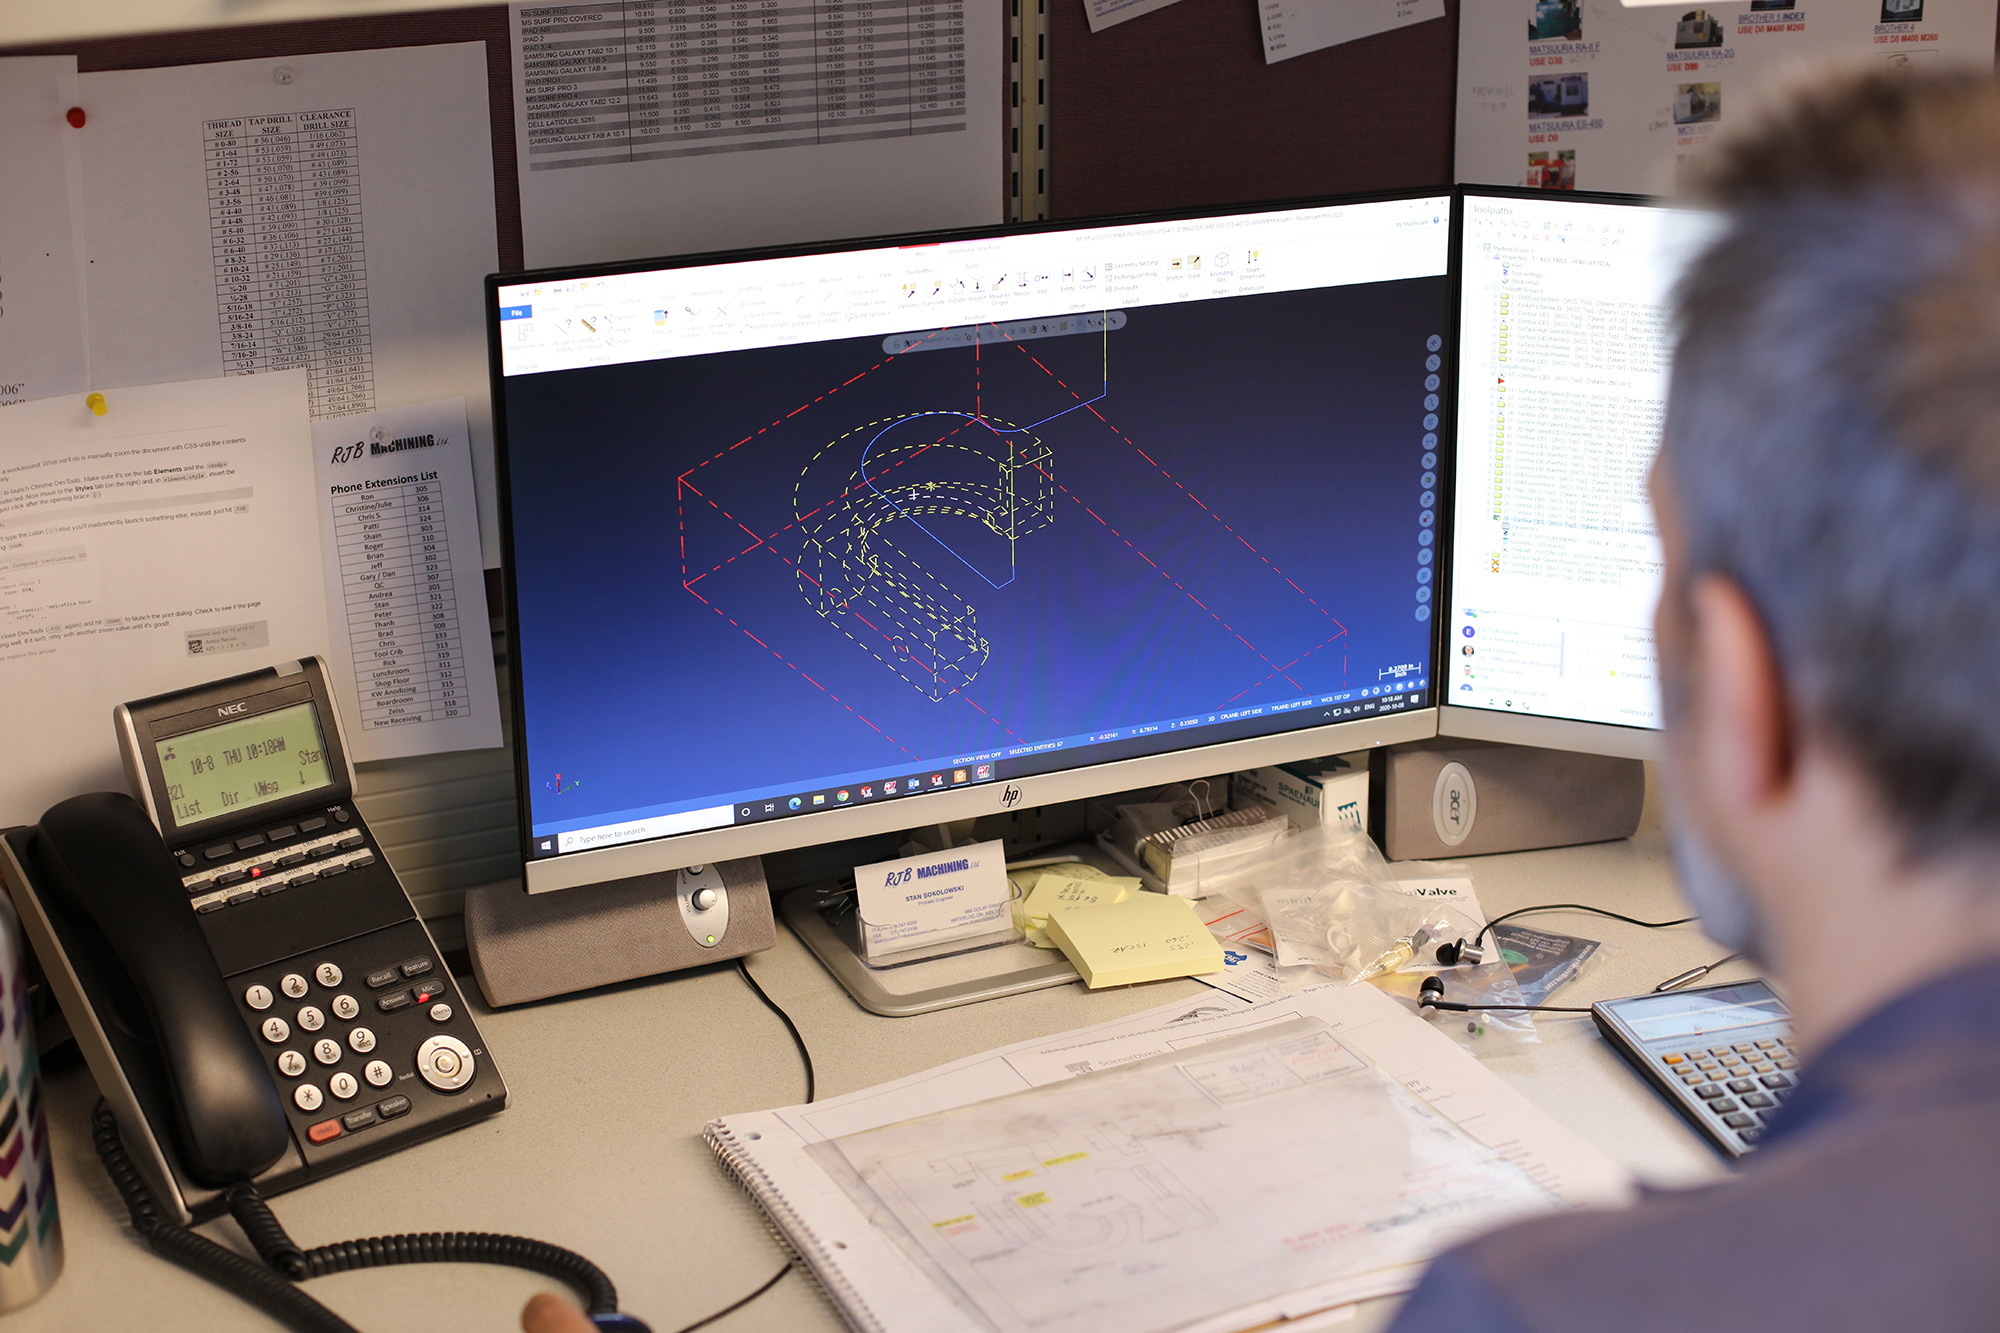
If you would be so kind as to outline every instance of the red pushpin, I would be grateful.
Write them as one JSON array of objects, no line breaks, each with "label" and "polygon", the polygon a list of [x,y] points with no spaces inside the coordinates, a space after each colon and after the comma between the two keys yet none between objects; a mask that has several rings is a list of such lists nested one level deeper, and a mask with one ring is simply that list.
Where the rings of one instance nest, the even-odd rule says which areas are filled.
[{"label": "red pushpin", "polygon": [[80,129],[84,127],[87,118],[84,109],[80,107],[71,107],[66,114],[66,120],[72,127]]}]

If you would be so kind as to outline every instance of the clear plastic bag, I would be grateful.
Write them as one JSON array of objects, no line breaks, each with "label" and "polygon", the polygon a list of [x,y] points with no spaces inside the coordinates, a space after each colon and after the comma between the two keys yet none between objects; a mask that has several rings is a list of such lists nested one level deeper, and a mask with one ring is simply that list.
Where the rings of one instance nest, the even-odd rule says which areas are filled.
[{"label": "clear plastic bag", "polygon": [[1592,971],[1618,952],[1614,945],[1507,922],[1493,929],[1492,936],[1496,959],[1509,965],[1528,1004],[1543,1004],[1550,995]]},{"label": "clear plastic bag", "polygon": [[[1375,979],[1376,986],[1416,1007],[1423,979],[1431,975],[1439,977],[1445,986],[1443,1000],[1471,1005],[1515,1005],[1526,1003],[1510,966],[1498,960],[1479,965],[1405,973]],[[1432,1011],[1431,1021],[1460,1045],[1476,1055],[1498,1054],[1540,1042],[1537,1030],[1531,1013],[1502,1009],[1476,1009],[1471,1012]]]},{"label": "clear plastic bag", "polygon": [[1336,979],[1352,983],[1400,967],[1446,930],[1452,918],[1435,904],[1407,894],[1396,885],[1379,850],[1369,838],[1338,824],[1324,824],[1232,862],[1228,870],[1202,876],[1203,894],[1221,893],[1260,914],[1270,928],[1280,966],[1309,965]]}]

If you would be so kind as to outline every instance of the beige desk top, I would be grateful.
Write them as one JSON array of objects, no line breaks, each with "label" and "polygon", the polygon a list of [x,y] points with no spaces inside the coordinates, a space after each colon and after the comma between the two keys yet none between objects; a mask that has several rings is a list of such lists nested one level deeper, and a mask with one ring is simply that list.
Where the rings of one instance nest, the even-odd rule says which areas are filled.
[{"label": "beige desk top", "polygon": [[[530,1235],[584,1252],[617,1282],[623,1308],[668,1333],[734,1301],[777,1272],[784,1260],[753,1206],[717,1168],[698,1137],[710,1117],[800,1101],[804,1076],[785,1030],[726,966],[507,1011],[477,1014],[512,1092],[511,1108],[490,1121],[277,1198],[273,1207],[302,1245],[414,1230],[482,1230]],[[88,1141],[87,1116],[96,1092],[80,1060],[47,1080],[68,1266],[57,1286],[37,1304],[0,1321],[7,1333],[46,1329],[267,1330],[274,1326],[236,1299],[151,1255],[135,1238]],[[763,986],[793,1015],[815,1057],[821,1095],[836,1095],[999,1045],[1140,1011],[1205,989],[1189,980],[1090,994],[1077,985],[906,1019],[877,1018],[854,1005],[797,940],[781,929],[777,946],[750,961]],[[1721,1160],[1601,1041],[1587,1016],[1542,1016],[1539,1047],[1489,1064],[1551,1114],[1653,1183],[1689,1182],[1719,1173]],[[1585,901],[1655,920],[1685,914],[1655,827],[1629,842],[1467,861],[1487,913],[1540,902]],[[321,1278],[306,1288],[360,1328],[511,1329],[528,1295],[554,1285],[511,1269],[426,1265]],[[1691,926],[1652,932],[1585,915],[1548,913],[1535,922],[1614,943],[1620,952],[1558,1000],[1570,1003],[1641,991],[1723,952]],[[715,1330],[836,1330],[842,1323],[796,1273]],[[1385,1300],[1363,1310],[1356,1330],[1380,1327],[1394,1306]],[[207,1226],[210,1236],[249,1253],[230,1221]],[[1715,979],[1749,975],[1737,964]]]}]

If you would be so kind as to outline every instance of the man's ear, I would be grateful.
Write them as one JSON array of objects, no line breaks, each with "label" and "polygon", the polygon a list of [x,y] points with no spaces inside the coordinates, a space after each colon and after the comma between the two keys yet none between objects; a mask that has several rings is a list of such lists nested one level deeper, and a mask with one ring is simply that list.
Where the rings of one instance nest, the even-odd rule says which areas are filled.
[{"label": "man's ear", "polygon": [[1794,776],[1796,749],[1790,703],[1771,638],[1762,618],[1739,583],[1723,575],[1711,573],[1698,577],[1689,589],[1688,604],[1692,625],[1698,701],[1689,720],[1697,732],[1701,785],[1710,799],[1746,815],[1788,795]]}]

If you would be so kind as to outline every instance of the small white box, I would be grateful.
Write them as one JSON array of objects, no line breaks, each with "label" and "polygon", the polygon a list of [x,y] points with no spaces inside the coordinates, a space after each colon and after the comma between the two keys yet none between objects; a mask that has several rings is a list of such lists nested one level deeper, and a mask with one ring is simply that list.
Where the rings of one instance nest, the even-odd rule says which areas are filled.
[{"label": "small white box", "polygon": [[1232,808],[1241,809],[1260,804],[1287,816],[1300,829],[1316,828],[1327,814],[1357,832],[1366,833],[1368,818],[1368,751],[1239,772],[1232,778]]}]

